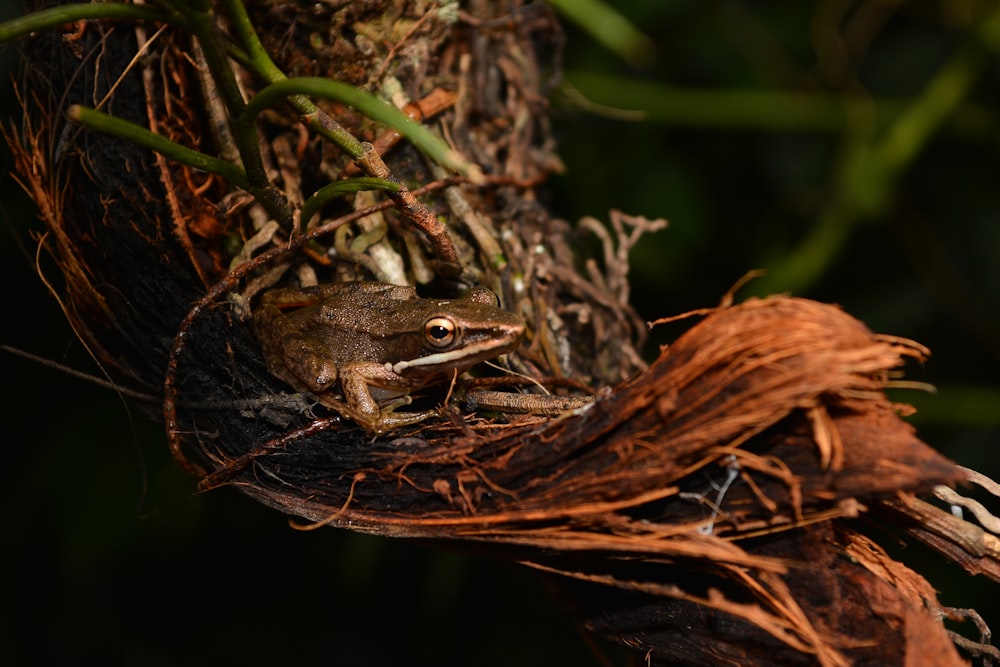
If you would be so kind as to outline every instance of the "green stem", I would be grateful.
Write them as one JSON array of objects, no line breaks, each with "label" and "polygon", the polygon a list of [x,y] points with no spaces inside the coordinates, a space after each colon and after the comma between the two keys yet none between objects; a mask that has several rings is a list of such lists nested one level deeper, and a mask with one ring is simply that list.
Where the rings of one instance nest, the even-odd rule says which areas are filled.
[{"label": "green stem", "polygon": [[[851,108],[859,104],[874,104],[879,113],[879,128],[890,127],[912,107],[913,99],[894,97],[880,97],[870,101],[858,102],[849,97],[835,97],[822,92],[803,93],[774,90],[696,89],[677,87],[590,72],[568,71],[565,76],[571,89],[567,94],[572,104],[581,96],[600,113],[611,116],[623,115],[650,123],[660,123],[698,128],[770,130],[780,132],[802,131],[831,132],[841,131],[850,120]],[[988,110],[974,104],[966,104],[952,110],[947,119],[951,131],[974,138],[993,137],[996,131],[996,122]]]},{"label": "green stem", "polygon": [[[287,81],[288,77],[275,64],[261,42],[253,26],[242,0],[224,0],[231,22],[242,47],[239,56],[243,65],[261,79],[270,84]],[[287,99],[297,111],[307,119],[315,130],[357,159],[362,154],[359,141],[345,129],[324,114],[305,95],[291,95]],[[259,112],[246,113],[246,119],[237,118],[238,122],[255,122]]]},{"label": "green stem", "polygon": [[[350,103],[344,100],[351,97],[352,93],[360,93],[358,89],[349,85],[316,77],[291,79],[283,77],[260,90],[247,107],[246,114],[247,118],[255,118],[264,110],[287,100],[303,115],[315,116],[319,109],[304,95],[308,95]],[[337,124],[333,127],[327,128],[329,132],[328,138],[355,159],[360,159],[365,153],[362,147],[362,143]],[[331,84],[321,87],[321,83]],[[389,105],[380,101],[383,106]]]},{"label": "green stem", "polygon": [[172,141],[137,124],[79,105],[74,105],[69,108],[67,115],[71,120],[89,128],[149,149],[161,154],[174,161],[203,171],[221,176],[232,185],[248,190],[250,185],[243,171],[235,165],[183,146]]},{"label": "green stem", "polygon": [[[253,26],[242,0],[224,0],[236,35],[242,46],[241,62],[247,69],[266,82],[272,84],[287,81],[288,77],[275,64],[261,42]],[[312,128],[356,159],[363,154],[360,142],[348,131],[326,115],[305,95],[297,94],[288,96],[288,101],[306,120]],[[236,117],[236,123],[254,123],[259,112],[249,111],[242,117]]]},{"label": "green stem", "polygon": [[260,40],[241,0],[224,0],[231,24],[242,49],[239,55],[242,63],[256,75],[270,84],[249,103],[243,122],[254,121],[261,111],[286,99],[310,124],[312,128],[357,160],[365,155],[361,143],[352,134],[328,117],[309,99],[308,95],[342,102],[399,132],[433,160],[462,174],[469,174],[473,167],[422,125],[413,121],[393,106],[358,88],[342,83],[319,78],[289,79],[273,62]]},{"label": "green stem", "polygon": [[803,242],[753,287],[758,292],[790,291],[800,293],[807,291],[821,279],[849,241],[854,229],[860,221],[881,215],[890,200],[901,175],[960,105],[980,72],[984,59],[980,44],[968,44],[957,52],[953,58],[937,72],[924,89],[887,129],[882,138],[871,143],[856,144],[847,151],[853,158],[842,161],[832,201]]},{"label": "green stem", "polygon": [[215,85],[232,121],[233,138],[249,182],[248,191],[252,192],[274,217],[287,227],[292,223],[292,207],[282,193],[270,183],[264,165],[255,122],[238,122],[245,117],[246,104],[227,55],[226,44],[208,3],[203,3],[197,7],[185,6],[179,2],[172,2],[172,6],[186,17],[201,49]]},{"label": "green stem", "polygon": [[383,179],[367,177],[360,177],[334,182],[323,187],[303,203],[300,215],[300,225],[304,230],[314,215],[328,202],[343,195],[366,190],[379,190],[391,192],[397,192],[401,189],[399,183]]},{"label": "green stem", "polygon": [[[247,106],[246,114],[253,116],[285,99],[294,102],[296,97],[304,95],[341,102],[350,106],[365,115],[397,131],[437,163],[464,174],[472,167],[423,125],[412,120],[389,103],[365,91],[344,83],[316,77],[287,78],[274,83],[261,90]],[[339,135],[331,139],[357,160],[365,155],[362,144],[345,132],[346,136]]]},{"label": "green stem", "polygon": [[962,102],[981,69],[983,54],[978,44],[968,44],[960,50],[950,62],[940,70],[908,109],[898,118],[876,150],[877,159],[882,167],[892,173],[896,173],[909,164],[937,130]]},{"label": "green stem", "polygon": [[626,62],[634,66],[641,67],[650,65],[656,53],[656,44],[610,4],[597,0],[549,0],[549,4],[572,21],[576,23],[597,40]]},{"label": "green stem", "polygon": [[840,130],[845,122],[844,103],[832,96],[816,93],[795,93],[769,90],[695,89],[677,87],[590,72],[572,71],[566,73],[566,80],[587,98],[616,109],[634,110],[642,114],[643,121],[711,128],[754,128],[784,131],[795,130]]},{"label": "green stem", "polygon": [[283,72],[276,66],[261,42],[256,32],[241,0],[225,0],[226,9],[235,32],[244,53],[246,66],[266,81],[271,82],[287,78]]},{"label": "green stem", "polygon": [[16,19],[0,24],[0,44],[77,21],[92,19],[102,19],[137,20],[157,22],[169,22],[166,14],[150,7],[146,6],[106,2],[107,3],[89,3],[65,5],[32,12]]}]

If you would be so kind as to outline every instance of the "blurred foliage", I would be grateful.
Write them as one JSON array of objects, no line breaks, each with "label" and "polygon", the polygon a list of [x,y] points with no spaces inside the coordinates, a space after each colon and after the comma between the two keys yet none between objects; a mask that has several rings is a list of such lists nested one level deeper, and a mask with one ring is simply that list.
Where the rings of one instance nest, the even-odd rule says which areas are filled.
[{"label": "blurred foliage", "polygon": [[[604,217],[609,209],[670,219],[669,229],[645,240],[633,254],[634,304],[647,319],[714,304],[749,269],[769,271],[739,294],[784,291],[840,304],[875,330],[916,339],[934,351],[927,365],[909,369],[908,378],[937,385],[938,393],[899,392],[896,398],[919,406],[913,419],[923,438],[959,462],[1000,477],[994,446],[1000,441],[1000,151],[1000,57],[995,2],[982,0],[776,0],[766,3],[731,0],[622,0],[614,6],[656,45],[651,59],[623,61],[573,21],[566,21],[565,87],[553,94],[555,127],[568,172],[551,183],[549,205],[565,218]],[[540,591],[533,573],[390,541],[332,531],[296,533],[275,513],[229,491],[191,496],[193,485],[169,461],[160,429],[111,393],[4,354],[6,448],[1,505],[10,524],[3,554],[13,581],[1,637],[15,665],[89,657],[113,664],[332,662],[347,664],[596,664],[556,603]],[[0,179],[4,227],[0,242],[9,301],[0,341],[88,370],[87,358],[34,273],[31,209],[9,176]],[[948,605],[979,608],[995,626],[1000,622],[995,590],[964,577],[947,578],[930,562],[924,568]],[[300,588],[272,588],[272,572],[289,568],[301,573]],[[212,578],[215,561],[245,564],[222,581]],[[18,116],[11,94],[0,95],[0,119]],[[0,49],[0,71],[12,68],[14,48]],[[676,332],[655,330],[649,354]],[[48,641],[28,644],[23,638],[41,631]]]},{"label": "blurred foliage", "polygon": [[[597,48],[568,25],[567,94],[558,99],[557,128],[568,173],[555,183],[554,209],[571,219],[613,207],[670,220],[670,229],[643,244],[634,255],[635,303],[648,318],[711,304],[748,269],[765,269],[768,273],[741,293],[787,292],[838,303],[878,331],[915,338],[933,349],[932,361],[915,375],[942,388],[938,396],[912,398],[929,408],[926,423],[982,428],[1000,425],[1000,406],[995,402],[1000,355],[1000,213],[994,185],[998,162],[997,78],[1000,19],[995,2],[746,2],[689,0],[660,3],[631,2],[617,5],[658,44],[656,64],[639,70]],[[641,113],[642,121],[595,116],[606,108]],[[950,409],[947,387],[962,384]]]}]

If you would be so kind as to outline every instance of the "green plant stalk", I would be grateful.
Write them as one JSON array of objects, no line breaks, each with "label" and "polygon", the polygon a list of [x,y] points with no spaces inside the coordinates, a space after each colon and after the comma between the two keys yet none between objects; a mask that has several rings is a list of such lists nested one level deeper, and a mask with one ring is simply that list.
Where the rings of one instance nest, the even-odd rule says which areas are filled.
[{"label": "green plant stalk", "polygon": [[[230,15],[230,21],[243,45],[249,70],[270,84],[258,93],[243,112],[234,118],[234,126],[246,127],[255,124],[259,113],[273,104],[286,100],[298,111],[308,126],[352,156],[369,176],[392,179],[391,173],[369,143],[362,143],[309,99],[308,95],[345,102],[372,119],[386,123],[435,161],[468,177],[474,181],[482,179],[477,167],[467,162],[421,125],[412,121],[393,106],[366,92],[339,82],[316,78],[289,79],[274,64],[258,38],[241,0],[224,0]],[[457,252],[443,225],[403,187],[389,195],[411,222],[425,233],[444,267],[457,274],[462,271]]]},{"label": "green plant stalk", "polygon": [[359,177],[335,182],[322,187],[304,202],[300,212],[300,227],[305,230],[313,216],[328,202],[343,195],[368,190],[378,190],[390,192],[398,192],[401,187],[399,183],[383,179],[367,177]]},{"label": "green plant stalk", "polygon": [[245,54],[247,66],[266,81],[271,82],[286,78],[284,74],[275,64],[261,42],[251,22],[242,0],[225,0],[225,6],[237,38],[240,43]]},{"label": "green plant stalk", "polygon": [[[365,115],[394,129],[437,163],[460,173],[467,173],[470,166],[448,146],[425,127],[409,118],[398,109],[387,102],[365,91],[344,83],[316,77],[302,77],[285,79],[272,84],[261,90],[247,106],[247,115],[255,115],[285,99],[290,99],[298,94],[336,101],[349,105]],[[356,159],[364,157],[360,142],[355,146],[347,146],[343,148]]]},{"label": "green plant stalk", "polygon": [[[238,39],[241,43],[243,51],[241,54],[244,66],[267,83],[272,84],[288,80],[288,78],[273,61],[261,42],[250,20],[242,0],[225,0],[226,8]],[[329,117],[318,118],[321,112],[306,95],[292,95],[287,99],[297,111],[307,119],[316,131],[356,159],[363,155],[360,142],[349,132]],[[257,113],[247,113],[246,119],[239,119],[239,122],[255,122]]]},{"label": "green plant stalk", "polygon": [[694,90],[600,74],[576,71],[566,73],[567,80],[589,99],[596,99],[600,104],[622,109],[632,109],[643,112],[643,120],[672,124],[716,128],[755,128],[781,130],[839,130],[845,123],[844,102],[826,95],[762,90],[724,90],[712,89]]},{"label": "green plant stalk", "polygon": [[853,228],[852,219],[839,208],[832,206],[824,210],[811,228],[807,237],[791,252],[779,258],[775,258],[775,263],[764,261],[765,266],[769,266],[766,272],[758,279],[750,283],[748,291],[759,296],[764,296],[780,292],[803,293],[818,281],[833,262],[848,239]]},{"label": "green plant stalk", "polygon": [[139,20],[157,22],[170,22],[166,14],[149,6],[103,2],[65,5],[32,12],[16,19],[0,24],[0,44],[18,39],[80,20],[97,19]]},{"label": "green plant stalk", "polygon": [[175,1],[170,5],[186,17],[190,30],[197,39],[215,84],[232,121],[233,140],[240,155],[249,185],[247,191],[252,193],[282,225],[288,227],[292,224],[293,210],[286,197],[270,183],[263,163],[255,122],[238,122],[245,114],[246,105],[227,55],[225,43],[213,17],[210,6],[191,8]]},{"label": "green plant stalk", "polygon": [[[891,127],[913,104],[913,99],[889,97],[858,101],[848,97],[835,97],[821,93],[797,93],[769,90],[691,89],[589,72],[567,71],[566,78],[576,90],[576,95],[610,110],[606,115],[635,115],[638,120],[699,128],[834,132],[843,130],[853,114],[852,107],[873,104],[879,109],[879,128]],[[967,105],[953,110],[946,120],[955,120],[951,129],[978,137],[991,136],[995,131],[995,120],[981,107]]]},{"label": "green plant stalk", "polygon": [[752,293],[763,296],[777,292],[806,290],[820,279],[829,266],[834,262],[841,248],[847,241],[858,217],[853,208],[854,177],[870,159],[875,133],[875,106],[857,103],[845,109],[847,119],[837,160],[832,170],[834,174],[830,200],[815,220],[803,239],[795,248],[780,255],[766,257],[761,265],[768,267],[764,275],[750,284]]},{"label": "green plant stalk", "polygon": [[196,37],[221,98],[227,109],[232,116],[239,114],[245,106],[245,102],[224,50],[223,40],[216,24],[209,3],[203,7],[175,0],[163,0],[169,7],[184,17],[188,23],[188,30]]},{"label": "green plant stalk", "polygon": [[246,113],[247,117],[239,122],[250,122],[263,110],[285,99],[305,118],[313,129],[357,160],[366,155],[361,143],[349,132],[326,115],[310,100],[310,96],[342,102],[397,131],[436,162],[463,175],[468,175],[474,170],[472,166],[422,125],[413,121],[393,106],[365,91],[343,83],[320,78],[288,78],[274,63],[260,41],[241,0],[225,0],[226,9],[242,49],[238,54],[242,63],[256,75],[270,84],[249,103]]},{"label": "green plant stalk", "polygon": [[978,45],[968,44],[957,53],[935,76],[913,103],[892,126],[884,139],[874,152],[881,167],[894,175],[909,164],[950,115],[958,108],[981,70],[983,54]]},{"label": "green plant stalk", "polygon": [[81,105],[72,105],[67,112],[69,119],[86,127],[149,149],[161,154],[173,161],[210,173],[220,176],[232,185],[250,191],[251,185],[241,168],[231,163],[185,147],[139,125]]},{"label": "green plant stalk", "polygon": [[844,161],[837,177],[838,185],[836,195],[801,244],[753,287],[759,292],[790,291],[800,293],[807,291],[823,276],[845,246],[858,222],[881,214],[891,197],[901,174],[959,107],[981,70],[984,59],[979,45],[969,44],[958,51],[953,58],[936,73],[921,93],[888,128],[880,140],[848,149],[853,157]]},{"label": "green plant stalk", "polygon": [[[239,44],[225,40],[214,20],[211,3],[206,0],[153,0],[160,9],[109,2],[105,3],[70,5],[37,12],[0,26],[0,43],[77,20],[111,18],[160,21],[182,26],[197,39],[220,96],[231,118],[234,140],[242,162],[242,168],[180,145],[139,126],[81,106],[72,107],[69,118],[96,131],[104,132],[158,152],[177,162],[221,176],[231,184],[252,193],[275,218],[289,226],[293,215],[289,202],[268,180],[259,149],[256,121],[259,112],[282,99],[288,99],[320,133],[358,160],[366,155],[364,145],[314,105],[306,94],[324,80],[313,81],[300,92],[294,92],[295,82],[287,78],[273,62],[258,37],[240,0],[223,0]],[[390,105],[364,92],[337,82],[326,81],[326,86],[318,85],[319,96],[344,102],[399,131],[438,161],[466,173],[469,165],[454,156],[445,144]],[[340,194],[365,189],[377,189],[398,193],[400,185],[374,178],[334,184],[321,189],[307,201],[304,220],[308,221],[326,202]],[[271,83],[261,101],[248,108],[229,62],[230,55],[259,77]]]},{"label": "green plant stalk", "polygon": [[[67,113],[69,119],[89,128],[156,152],[171,160],[224,178],[229,184],[247,191],[256,199],[266,206],[270,202],[273,207],[276,203],[271,197],[275,189],[269,185],[265,189],[256,187],[247,178],[246,174],[239,166],[181,145],[163,136],[136,124],[75,103]],[[391,190],[391,187],[381,187],[377,184],[372,184],[371,189]]]},{"label": "green plant stalk", "polygon": [[[223,43],[210,13],[210,5],[206,2],[182,2],[175,0],[159,0],[160,8],[111,2],[66,5],[34,12],[0,25],[0,44],[75,21],[111,19],[155,21],[179,26],[195,34],[227,108],[234,117],[246,107],[223,49]],[[259,150],[255,126],[241,128],[242,133],[233,132],[246,172],[236,166],[187,148],[134,124],[114,118],[79,105],[70,109],[69,118],[84,125],[151,149],[179,162],[221,176],[233,185],[252,193],[277,218],[290,224],[292,217],[291,207],[283,195],[269,183]]]},{"label": "green plant stalk", "polygon": [[643,33],[612,6],[600,0],[549,0],[549,4],[583,29],[626,62],[637,67],[647,66],[652,62],[656,51],[655,42]]}]

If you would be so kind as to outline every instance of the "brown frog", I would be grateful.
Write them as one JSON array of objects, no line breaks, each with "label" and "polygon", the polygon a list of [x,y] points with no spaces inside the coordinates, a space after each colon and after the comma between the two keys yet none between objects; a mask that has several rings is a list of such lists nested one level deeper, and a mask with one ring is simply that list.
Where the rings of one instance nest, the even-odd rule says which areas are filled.
[{"label": "brown frog", "polygon": [[[448,380],[477,363],[516,349],[526,329],[522,318],[499,307],[497,297],[487,288],[474,288],[459,299],[418,298],[414,288],[375,282],[346,282],[302,288],[277,289],[266,292],[254,314],[254,323],[270,373],[297,389],[315,394],[320,402],[371,431],[382,432],[395,427],[418,422],[434,412],[392,413],[395,408],[410,402],[409,393],[423,387]],[[285,313],[281,308],[297,308]]]}]

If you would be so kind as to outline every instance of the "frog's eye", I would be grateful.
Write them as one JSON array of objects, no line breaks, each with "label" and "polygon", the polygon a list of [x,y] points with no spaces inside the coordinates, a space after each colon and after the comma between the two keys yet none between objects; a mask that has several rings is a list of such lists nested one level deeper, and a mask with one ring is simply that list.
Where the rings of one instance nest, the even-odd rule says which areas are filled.
[{"label": "frog's eye", "polygon": [[425,340],[432,346],[438,348],[444,348],[449,346],[456,340],[457,330],[455,323],[450,319],[446,317],[435,317],[430,319],[425,323],[423,331]]}]

